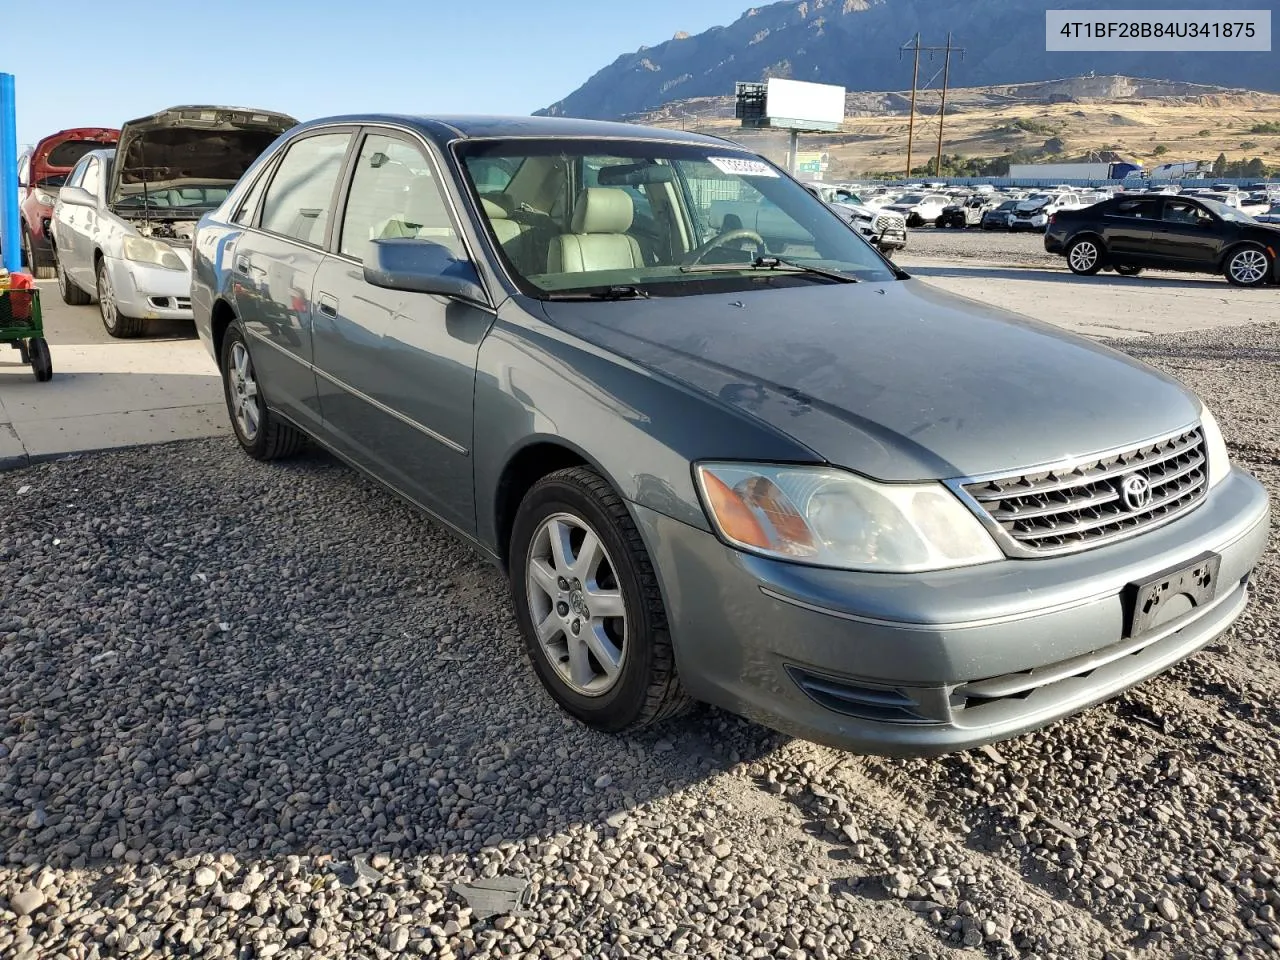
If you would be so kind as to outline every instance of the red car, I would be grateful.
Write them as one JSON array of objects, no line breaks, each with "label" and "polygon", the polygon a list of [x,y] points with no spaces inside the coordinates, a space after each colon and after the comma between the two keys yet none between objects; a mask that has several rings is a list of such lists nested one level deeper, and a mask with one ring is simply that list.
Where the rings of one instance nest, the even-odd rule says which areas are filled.
[{"label": "red car", "polygon": [[55,276],[53,252],[49,226],[57,191],[80,159],[88,151],[116,145],[120,131],[109,128],[87,127],[64,130],[44,138],[31,150],[23,154],[19,161],[19,193],[23,260],[37,279],[46,279]]}]

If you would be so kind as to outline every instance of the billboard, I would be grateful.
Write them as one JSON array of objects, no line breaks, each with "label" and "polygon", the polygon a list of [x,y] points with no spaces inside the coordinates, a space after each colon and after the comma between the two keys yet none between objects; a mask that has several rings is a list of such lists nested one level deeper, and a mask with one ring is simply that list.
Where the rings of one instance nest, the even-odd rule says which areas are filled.
[{"label": "billboard", "polygon": [[845,88],[841,86],[814,83],[778,78],[769,78],[766,82],[765,113],[770,126],[809,130],[839,130],[845,115]]}]

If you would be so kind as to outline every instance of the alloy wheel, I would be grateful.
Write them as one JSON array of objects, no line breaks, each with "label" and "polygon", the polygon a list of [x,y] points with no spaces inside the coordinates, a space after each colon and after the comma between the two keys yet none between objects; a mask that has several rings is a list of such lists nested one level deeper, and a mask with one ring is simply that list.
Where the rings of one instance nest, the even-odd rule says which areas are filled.
[{"label": "alloy wheel", "polygon": [[238,430],[245,441],[251,443],[255,440],[261,425],[261,411],[258,388],[250,356],[243,342],[236,342],[231,348],[231,361],[228,373],[233,416]]},{"label": "alloy wheel", "polygon": [[1232,258],[1228,268],[1233,278],[1242,285],[1253,285],[1262,281],[1267,274],[1268,264],[1267,257],[1259,250],[1249,248],[1236,253]]},{"label": "alloy wheel", "polygon": [[627,637],[627,615],[614,563],[596,531],[581,518],[567,513],[556,513],[541,522],[530,543],[526,565],[528,607],[540,645],[562,681],[577,694],[594,697],[607,693],[618,682],[626,655]]},{"label": "alloy wheel", "polygon": [[1071,250],[1069,259],[1071,267],[1078,272],[1084,272],[1090,270],[1097,264],[1099,257],[1098,247],[1088,240],[1078,242]]},{"label": "alloy wheel", "polygon": [[119,321],[119,315],[117,306],[114,300],[114,295],[109,272],[104,265],[98,268],[98,295],[101,317],[106,328],[110,331],[114,331]]}]

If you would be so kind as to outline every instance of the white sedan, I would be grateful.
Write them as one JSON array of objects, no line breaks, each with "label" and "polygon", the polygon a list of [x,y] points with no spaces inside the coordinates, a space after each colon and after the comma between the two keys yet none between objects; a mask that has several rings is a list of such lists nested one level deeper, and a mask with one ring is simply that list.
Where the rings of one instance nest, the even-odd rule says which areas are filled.
[{"label": "white sedan", "polygon": [[281,114],[232,107],[175,107],[123,125],[117,149],[94,150],[84,155],[61,188],[53,213],[51,228],[59,290],[66,304],[81,305],[97,300],[105,330],[115,338],[141,335],[150,319],[190,320],[191,238],[199,218],[222,202],[233,185],[269,144],[297,121]]}]

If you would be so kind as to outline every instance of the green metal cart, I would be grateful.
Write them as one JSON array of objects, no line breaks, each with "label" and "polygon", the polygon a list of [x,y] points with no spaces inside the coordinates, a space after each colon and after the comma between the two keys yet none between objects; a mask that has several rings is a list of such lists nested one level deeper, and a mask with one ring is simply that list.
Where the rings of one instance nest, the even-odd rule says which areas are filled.
[{"label": "green metal cart", "polygon": [[0,292],[0,343],[6,343],[19,351],[23,365],[31,365],[36,380],[40,382],[50,381],[53,374],[52,362],[47,342],[44,337],[39,291],[35,289],[12,288]]}]

